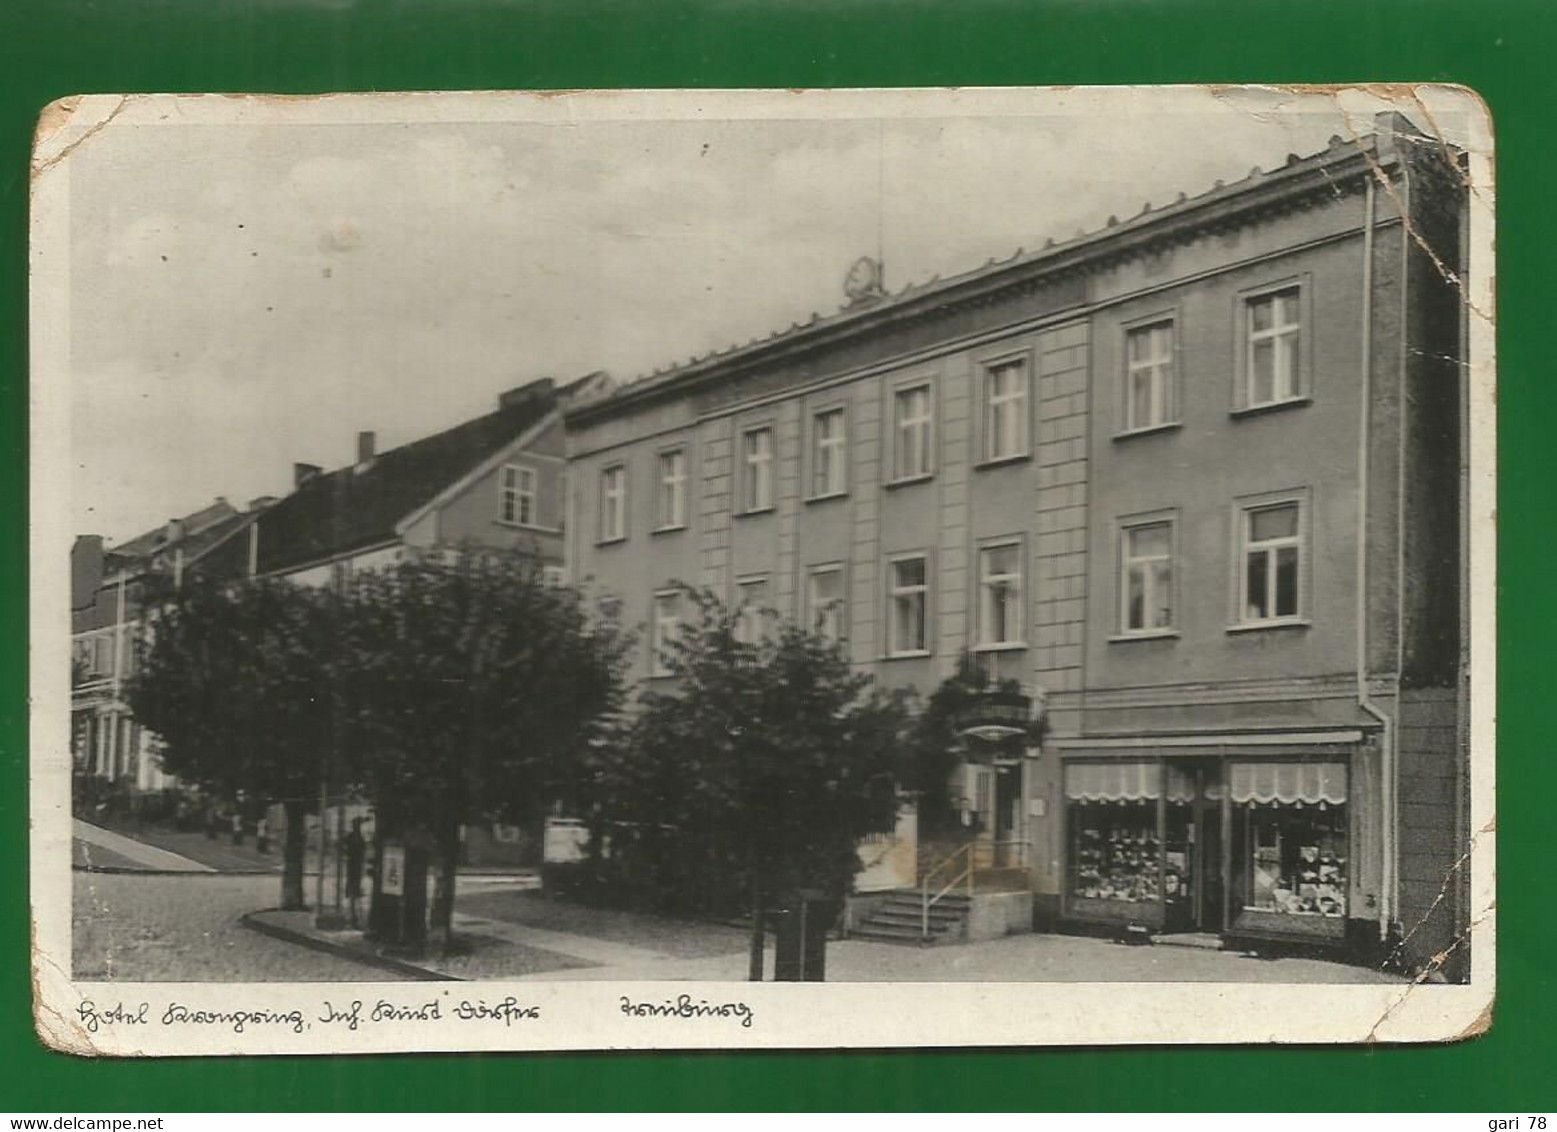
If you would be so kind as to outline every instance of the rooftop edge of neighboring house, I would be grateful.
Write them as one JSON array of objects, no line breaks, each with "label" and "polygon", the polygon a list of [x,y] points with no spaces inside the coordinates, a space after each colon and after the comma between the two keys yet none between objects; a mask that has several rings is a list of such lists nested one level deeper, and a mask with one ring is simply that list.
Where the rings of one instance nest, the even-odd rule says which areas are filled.
[{"label": "rooftop edge of neighboring house", "polygon": [[1236,182],[1219,182],[1192,198],[1181,192],[1175,201],[1156,207],[1148,200],[1137,214],[1121,220],[1112,214],[1102,228],[1060,242],[1049,238],[1036,252],[1020,248],[1004,260],[991,259],[983,265],[943,279],[939,275],[874,298],[852,301],[828,316],[813,312],[809,320],[757,339],[698,356],[578,400],[567,415],[578,420],[606,416],[662,394],[688,391],[704,380],[743,365],[769,361],[785,352],[845,339],[888,320],[919,316],[934,310],[979,299],[1012,286],[1077,267],[1141,253],[1153,247],[1193,236],[1205,227],[1297,194],[1339,189],[1341,184],[1394,167],[1399,162],[1401,143],[1424,143],[1458,161],[1461,156],[1441,139],[1424,133],[1401,113],[1389,110],[1375,115],[1372,132],[1346,139],[1334,134],[1325,149],[1306,156],[1289,153],[1283,164],[1269,171],[1256,167]]},{"label": "rooftop edge of neighboring house", "polygon": [[358,459],[351,464],[327,472],[309,463],[294,465],[295,490],[265,510],[255,561],[255,574],[264,575],[287,571],[386,543],[397,537],[397,525],[457,481],[544,421],[545,417],[573,399],[593,393],[609,384],[607,374],[597,370],[560,386],[551,378],[540,378],[500,394],[494,411],[384,452],[377,452],[373,432],[358,433]]},{"label": "rooftop edge of neighboring house", "polygon": [[73,542],[71,554],[71,583],[72,609],[80,609],[91,604],[92,596],[106,581],[147,572],[172,556],[178,556],[181,565],[189,565],[252,521],[256,511],[239,511],[224,497],[217,497],[212,503],[190,514],[172,519],[148,531],[110,547],[100,535],[79,535]]}]

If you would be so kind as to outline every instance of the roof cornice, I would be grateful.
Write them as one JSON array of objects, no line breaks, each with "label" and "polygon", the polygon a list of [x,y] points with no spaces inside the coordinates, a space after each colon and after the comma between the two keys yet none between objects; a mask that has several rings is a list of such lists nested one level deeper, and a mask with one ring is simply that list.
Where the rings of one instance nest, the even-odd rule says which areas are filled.
[{"label": "roof cornice", "polygon": [[571,406],[564,413],[569,424],[605,419],[647,402],[689,393],[711,382],[869,335],[893,324],[997,301],[1053,284],[1071,276],[1107,269],[1133,258],[1157,253],[1208,233],[1248,224],[1254,220],[1308,207],[1316,196],[1336,197],[1358,190],[1366,178],[1394,170],[1399,158],[1379,149],[1372,137],[1351,144],[1332,140],[1332,147],[1308,158],[1289,158],[1285,166],[1227,185],[1218,182],[1210,191],[1154,209],[1149,206],[1125,222],[1111,218],[1106,227],[1028,254],[1023,251],[946,280],[935,278],[880,301],[793,326],[763,339],[721,351],[624,386],[605,398]]}]

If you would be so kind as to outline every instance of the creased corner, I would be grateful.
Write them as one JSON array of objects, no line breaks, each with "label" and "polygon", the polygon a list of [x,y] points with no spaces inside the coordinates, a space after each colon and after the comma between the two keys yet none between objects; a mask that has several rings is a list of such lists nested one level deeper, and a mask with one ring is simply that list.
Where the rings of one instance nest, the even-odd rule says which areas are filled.
[{"label": "creased corner", "polygon": [[101,131],[131,103],[131,97],[123,95],[78,95],[59,99],[47,105],[40,114],[34,133],[30,178],[35,185],[40,176],[59,164],[86,141]]},{"label": "creased corner", "polygon": [[[51,988],[56,991],[63,985],[69,985],[69,976],[38,944],[36,919],[32,925],[30,977],[32,988],[34,1028],[41,1043],[51,1050],[78,1056],[97,1057],[102,1052],[93,1041],[81,1021],[68,1012],[57,1008],[51,1000]],[[54,977],[45,979],[46,973]]]}]

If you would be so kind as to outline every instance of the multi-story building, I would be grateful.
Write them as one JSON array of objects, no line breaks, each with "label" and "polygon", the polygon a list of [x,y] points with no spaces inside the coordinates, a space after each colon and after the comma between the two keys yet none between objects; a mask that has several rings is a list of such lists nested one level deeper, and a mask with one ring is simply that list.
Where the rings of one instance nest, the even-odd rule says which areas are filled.
[{"label": "multi-story building", "polygon": [[[563,559],[564,437],[561,410],[568,398],[604,387],[606,376],[597,372],[557,389],[552,379],[540,379],[501,394],[493,411],[438,433],[383,452],[377,451],[374,432],[359,433],[355,462],[329,472],[311,464],[294,464],[294,492],[267,506],[257,520],[204,557],[200,570],[220,577],[274,577],[309,586],[346,585],[354,572],[391,565],[409,553],[464,546],[512,549],[530,556],[548,575],[561,578]],[[503,825],[466,830],[466,855],[473,864],[526,860],[538,853],[539,835]],[[364,802],[342,798],[332,813],[338,834],[352,817],[371,814]],[[273,829],[284,829],[284,815],[278,805],[269,816]]]},{"label": "multi-story building", "polygon": [[1037,927],[1202,933],[1379,955],[1397,940],[1415,964],[1452,945],[1466,910],[1455,867],[1466,838],[1465,670],[1462,590],[1463,184],[1453,152],[1388,114],[1371,134],[1154,208],[1087,235],[888,296],[870,263],[851,282],[852,301],[837,313],[629,384],[569,411],[570,565],[617,617],[646,627],[635,679],[661,678],[658,647],[690,611],[674,582],[708,586],[732,602],[759,603],[845,639],[852,661],[883,684],[931,691],[969,650],[991,673],[1021,683],[1044,713],[1044,743],[1012,758],[971,740],[957,787],[979,837],[1020,846]]},{"label": "multi-story building", "polygon": [[251,524],[266,500],[256,500],[248,512],[240,512],[220,497],[209,506],[105,550],[102,536],[78,536],[71,550],[72,631],[72,749],[78,782],[94,781],[122,786],[130,797],[163,791],[176,783],[158,764],[155,739],[135,722],[123,697],[123,683],[133,670],[137,646],[142,638],[142,609],[152,580],[161,577],[175,584],[186,571],[199,569],[207,554]]}]

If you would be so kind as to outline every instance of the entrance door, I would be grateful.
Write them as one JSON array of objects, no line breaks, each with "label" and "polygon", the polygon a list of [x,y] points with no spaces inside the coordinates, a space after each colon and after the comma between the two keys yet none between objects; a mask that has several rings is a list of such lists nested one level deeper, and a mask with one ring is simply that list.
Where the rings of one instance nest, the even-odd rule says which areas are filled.
[{"label": "entrance door", "polygon": [[994,868],[1018,867],[1022,863],[1016,841],[1019,817],[1021,788],[1021,766],[999,766],[995,768],[994,829]]},{"label": "entrance door", "polygon": [[1164,815],[1164,889],[1167,931],[1219,932],[1222,928],[1223,895],[1220,794],[1222,788],[1219,762],[1211,759],[1176,759],[1167,761]]}]

